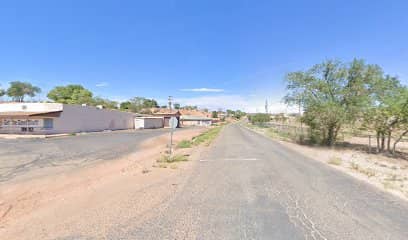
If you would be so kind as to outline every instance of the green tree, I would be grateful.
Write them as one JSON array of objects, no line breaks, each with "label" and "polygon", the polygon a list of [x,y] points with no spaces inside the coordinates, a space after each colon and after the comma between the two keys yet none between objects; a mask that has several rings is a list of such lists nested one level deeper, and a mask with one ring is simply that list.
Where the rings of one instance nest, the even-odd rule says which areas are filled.
[{"label": "green tree", "polygon": [[363,126],[374,131],[376,133],[377,143],[377,151],[381,152],[385,150],[385,146],[386,138],[388,138],[387,145],[388,151],[390,151],[391,138],[394,128],[398,126],[399,122],[399,119],[394,117],[397,109],[395,107],[398,101],[395,97],[400,95],[402,88],[398,79],[394,77],[386,76],[380,79],[376,79],[370,84],[371,92],[370,96],[371,102],[370,106],[364,113],[364,121]]},{"label": "green tree", "polygon": [[179,103],[175,103],[174,105],[174,109],[175,109],[179,110],[181,106],[180,105]]},{"label": "green tree", "polygon": [[392,152],[394,155],[396,150],[396,145],[401,141],[404,136],[408,135],[408,88],[404,86],[392,100],[393,101],[390,107],[395,119],[396,119],[396,127],[400,130],[393,145]]},{"label": "green tree", "polygon": [[218,118],[218,112],[216,111],[212,111],[211,116],[213,118]]},{"label": "green tree", "polygon": [[[234,115],[235,118],[239,120],[240,119],[244,116],[246,115],[246,113],[240,110],[235,110],[237,111],[233,111]],[[269,122],[269,119],[268,120]]]},{"label": "green tree", "polygon": [[84,87],[80,85],[76,85],[70,84],[72,85],[62,86],[58,86],[51,90],[47,95],[48,98],[58,103],[69,104],[93,104],[93,96],[92,92],[84,88]]},{"label": "green tree", "polygon": [[122,110],[126,110],[126,111],[130,110],[131,103],[130,101],[126,101],[121,103],[120,104],[120,109]]},{"label": "green tree", "polygon": [[265,123],[270,121],[270,116],[269,114],[261,113],[257,113],[257,114],[249,116],[249,120],[250,120],[252,124],[258,124],[262,125],[265,124]]},{"label": "green tree", "polygon": [[128,111],[142,113],[140,112],[148,113],[150,112],[150,108],[158,108],[159,106],[156,100],[152,99],[148,99],[143,97],[135,97],[126,102],[122,102],[120,107],[122,110],[126,110]]},{"label": "green tree", "polygon": [[6,93],[6,91],[4,89],[0,88],[0,97],[4,96]]},{"label": "green tree", "polygon": [[354,60],[349,64],[344,64],[339,61],[329,60],[314,66],[308,70],[289,73],[286,77],[288,93],[285,98],[286,103],[292,105],[302,104],[304,111],[304,115],[302,119],[311,129],[313,133],[317,133],[323,144],[331,146],[335,143],[338,134],[342,126],[347,123],[352,123],[361,117],[370,104],[371,87],[373,80],[382,78],[382,71],[378,66],[365,64],[363,60]]},{"label": "green tree", "polygon": [[13,101],[19,102],[23,102],[25,96],[33,97],[37,94],[41,92],[41,88],[32,85],[32,84],[27,82],[13,81],[14,82],[10,82],[10,86],[7,90],[7,95],[12,98]]},{"label": "green tree", "polygon": [[106,99],[99,97],[95,97],[94,99],[93,97],[92,105],[97,106],[99,105],[105,107],[103,108],[112,109],[117,109],[118,103],[118,102],[107,99]]}]

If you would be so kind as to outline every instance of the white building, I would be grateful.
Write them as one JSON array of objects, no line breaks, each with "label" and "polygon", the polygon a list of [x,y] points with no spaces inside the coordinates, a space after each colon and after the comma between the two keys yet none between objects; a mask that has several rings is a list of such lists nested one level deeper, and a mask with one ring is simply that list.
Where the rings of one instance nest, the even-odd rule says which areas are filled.
[{"label": "white building", "polygon": [[71,133],[109,130],[134,129],[134,119],[133,114],[116,110],[101,109],[96,107],[75,105],[52,103],[0,103],[0,133],[18,133],[41,134]]},{"label": "white building", "polygon": [[204,126],[206,127],[211,126],[212,122],[212,119],[207,117],[199,116],[183,115],[180,117],[181,125],[182,126]]},{"label": "white building", "polygon": [[164,126],[164,118],[162,117],[146,116],[144,117],[135,117],[134,122],[135,129],[148,129],[163,128]]}]

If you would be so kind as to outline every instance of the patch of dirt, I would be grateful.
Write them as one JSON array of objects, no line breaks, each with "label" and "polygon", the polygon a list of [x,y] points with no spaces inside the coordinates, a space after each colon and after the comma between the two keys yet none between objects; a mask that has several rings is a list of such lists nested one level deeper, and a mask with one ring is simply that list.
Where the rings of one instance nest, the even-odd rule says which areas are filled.
[{"label": "patch of dirt", "polygon": [[[168,133],[161,136],[142,142],[143,149],[120,159],[97,163],[79,169],[53,172],[46,176],[22,182],[7,183],[0,186],[0,236],[4,239],[52,239],[79,233],[97,238],[104,238],[110,228],[127,221],[142,221],[149,210],[160,204],[179,187],[191,171],[192,161],[179,163],[176,169],[164,169],[151,167],[165,150],[168,142]],[[187,130],[175,132],[174,137],[175,144],[183,139],[190,139],[206,130],[196,128]],[[192,149],[184,149],[182,154],[191,154]]]}]

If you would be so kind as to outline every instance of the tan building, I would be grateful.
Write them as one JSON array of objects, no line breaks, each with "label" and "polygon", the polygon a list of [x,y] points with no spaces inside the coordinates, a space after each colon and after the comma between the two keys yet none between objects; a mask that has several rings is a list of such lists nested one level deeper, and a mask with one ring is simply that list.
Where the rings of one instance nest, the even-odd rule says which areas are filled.
[{"label": "tan building", "polygon": [[71,133],[109,130],[134,129],[134,118],[133,114],[116,110],[111,110],[88,106],[74,105],[54,103],[0,103],[0,133],[18,133],[41,134]]}]

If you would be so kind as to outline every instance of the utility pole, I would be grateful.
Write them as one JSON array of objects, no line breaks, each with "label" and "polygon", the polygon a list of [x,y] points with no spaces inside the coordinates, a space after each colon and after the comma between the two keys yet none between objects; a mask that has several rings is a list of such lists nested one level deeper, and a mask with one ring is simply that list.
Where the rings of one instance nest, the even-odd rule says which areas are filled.
[{"label": "utility pole", "polygon": [[172,112],[172,102],[173,98],[174,97],[170,96],[168,98],[168,104],[170,112],[171,114]]},{"label": "utility pole", "polygon": [[268,108],[268,102],[266,98],[265,103],[265,113],[268,114],[269,113]]},{"label": "utility pole", "polygon": [[299,116],[300,126],[300,130],[301,140],[303,137],[303,126],[301,116],[301,98],[299,98]]}]

